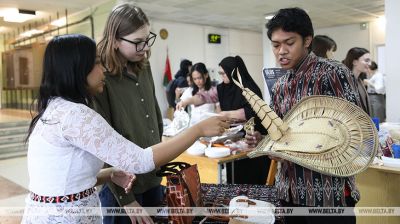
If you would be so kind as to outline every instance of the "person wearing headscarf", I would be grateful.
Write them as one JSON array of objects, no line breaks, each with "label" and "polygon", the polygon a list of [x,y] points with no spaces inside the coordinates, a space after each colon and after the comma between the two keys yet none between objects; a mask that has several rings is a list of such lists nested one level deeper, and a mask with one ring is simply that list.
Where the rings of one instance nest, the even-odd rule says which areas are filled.
[{"label": "person wearing headscarf", "polygon": [[[239,71],[243,86],[250,89],[262,99],[262,94],[260,89],[250,75],[244,63],[243,59],[239,56],[234,57],[230,56],[223,59],[219,64],[219,73],[223,81],[222,83],[217,86],[218,98],[220,103],[221,113],[223,115],[238,120],[247,120],[255,116],[255,130],[260,132],[262,134],[266,134],[266,129],[261,125],[261,121],[253,110],[250,105],[242,94],[242,90],[233,83],[233,79],[238,80],[237,71]],[[227,164],[227,179],[228,183],[247,184],[265,184],[270,164],[270,159],[266,156],[258,157],[258,158],[235,161],[234,166],[234,173],[232,178],[231,165]]]}]

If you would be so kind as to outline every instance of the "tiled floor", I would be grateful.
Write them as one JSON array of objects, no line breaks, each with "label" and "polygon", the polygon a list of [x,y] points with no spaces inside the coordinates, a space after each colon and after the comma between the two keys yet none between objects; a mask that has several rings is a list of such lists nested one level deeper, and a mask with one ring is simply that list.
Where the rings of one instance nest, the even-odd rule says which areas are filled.
[{"label": "tiled floor", "polygon": [[[3,160],[0,160],[0,209],[7,207],[24,207],[25,203],[24,201],[28,191],[28,181],[27,164],[26,157],[18,157],[20,158],[15,158]],[[10,122],[26,120],[30,120],[31,116],[29,111],[12,109],[0,109],[0,123],[5,122]],[[0,224],[15,224],[20,223],[22,217],[12,216],[0,216]]]},{"label": "tiled floor", "polygon": [[[28,178],[26,157],[21,157],[4,160],[0,160],[0,209],[7,207],[24,207],[25,203],[24,201],[28,191]],[[0,224],[15,224],[20,223],[22,217],[12,216],[0,216]]]},{"label": "tiled floor", "polygon": [[0,123],[3,122],[8,122],[24,120],[30,120],[31,118],[31,116],[30,111],[25,110],[9,109],[0,109]]}]

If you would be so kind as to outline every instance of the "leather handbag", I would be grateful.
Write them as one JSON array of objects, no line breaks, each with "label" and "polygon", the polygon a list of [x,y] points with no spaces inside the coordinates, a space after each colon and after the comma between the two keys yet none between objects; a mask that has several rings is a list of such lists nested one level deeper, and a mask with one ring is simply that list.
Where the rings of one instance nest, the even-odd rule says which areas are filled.
[{"label": "leather handbag", "polygon": [[[200,179],[197,167],[197,165],[191,165],[187,163],[181,162],[172,162],[163,166],[158,172],[158,176],[166,176],[166,184],[167,192],[166,198],[168,207],[203,207],[203,202],[201,190]],[[181,224],[192,223],[194,216],[181,216],[169,215],[169,223],[177,224]]]}]

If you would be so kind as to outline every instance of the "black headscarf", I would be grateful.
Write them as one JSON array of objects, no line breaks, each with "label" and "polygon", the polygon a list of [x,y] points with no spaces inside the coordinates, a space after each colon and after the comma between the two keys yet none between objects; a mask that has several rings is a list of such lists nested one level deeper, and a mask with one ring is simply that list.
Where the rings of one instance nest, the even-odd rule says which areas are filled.
[{"label": "black headscarf", "polygon": [[247,101],[242,94],[242,90],[237,86],[233,82],[232,75],[235,80],[237,80],[237,70],[239,70],[243,86],[250,89],[262,99],[262,94],[260,89],[250,75],[244,63],[244,62],[240,56],[234,57],[230,56],[223,59],[219,64],[222,68],[228,77],[230,81],[228,84],[222,83],[217,86],[218,96],[220,104],[221,110],[224,111],[235,110],[243,108],[245,112],[246,119],[250,119],[252,117],[256,117],[256,129],[263,134],[267,133],[266,132],[256,114],[252,109],[250,105]]}]

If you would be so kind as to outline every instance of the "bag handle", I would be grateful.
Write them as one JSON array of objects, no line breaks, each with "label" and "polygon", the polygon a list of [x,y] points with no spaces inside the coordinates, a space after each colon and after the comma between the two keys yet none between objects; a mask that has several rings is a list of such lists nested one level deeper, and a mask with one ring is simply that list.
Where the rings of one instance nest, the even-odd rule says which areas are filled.
[{"label": "bag handle", "polygon": [[[191,165],[187,163],[183,162],[170,162],[161,167],[156,173],[156,175],[162,177],[172,175],[172,174],[179,175],[181,171],[190,167]],[[179,171],[178,169],[179,167]]]}]

